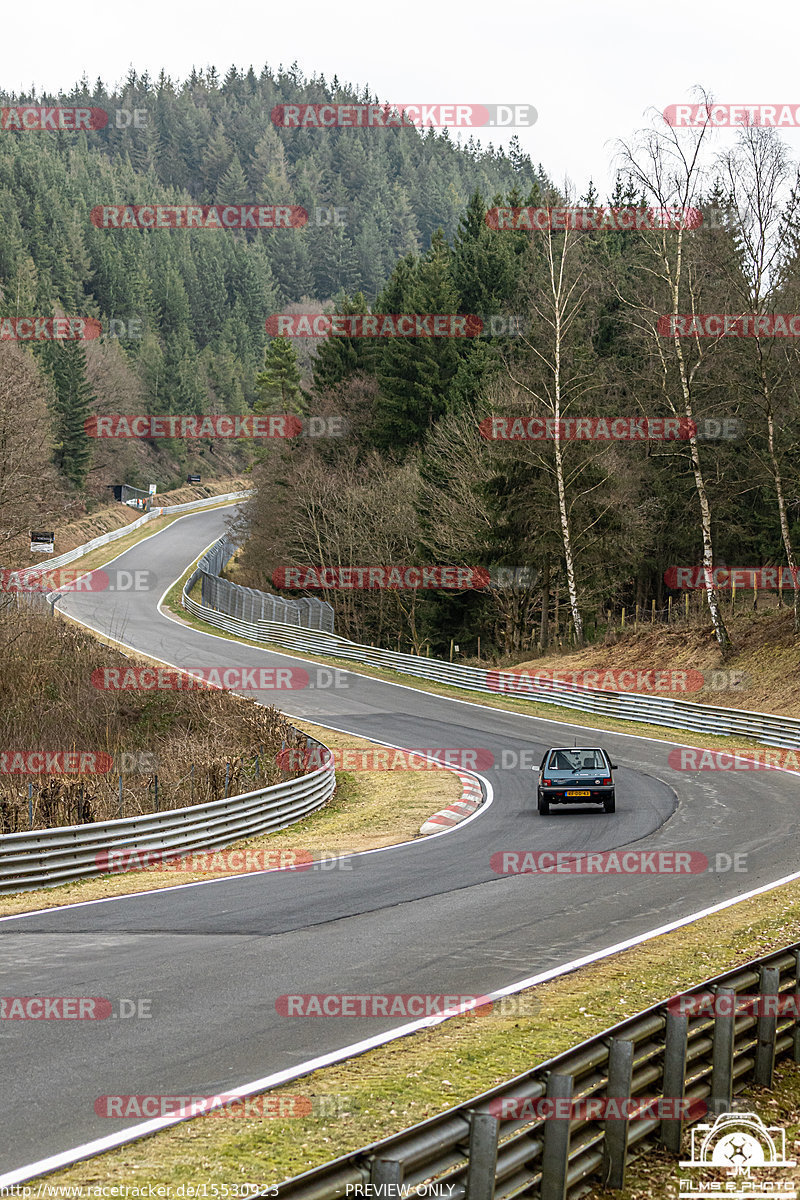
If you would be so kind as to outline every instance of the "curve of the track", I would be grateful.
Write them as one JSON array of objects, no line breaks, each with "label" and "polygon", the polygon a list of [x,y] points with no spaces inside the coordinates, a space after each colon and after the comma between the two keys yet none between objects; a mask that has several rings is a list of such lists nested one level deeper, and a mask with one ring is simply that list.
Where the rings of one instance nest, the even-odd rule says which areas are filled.
[{"label": "curve of the track", "polygon": [[[0,921],[0,994],[7,996],[98,996],[151,1000],[151,1017],[97,1021],[2,1021],[0,1028],[4,1086],[0,1090],[0,1174],[136,1123],[96,1117],[93,1102],[101,1095],[213,1095],[398,1025],[396,1018],[287,1018],[276,1015],[275,998],[288,992],[480,994],[557,966],[773,881],[797,869],[798,778],[786,773],[677,772],[668,766],[669,745],[630,735],[601,734],[618,764],[617,813],[557,812],[547,821],[536,814],[529,769],[495,769],[484,772],[494,787],[495,802],[475,819],[445,836],[345,859],[346,870],[259,874]],[[481,707],[347,672],[339,677],[347,687],[253,694],[257,700],[340,729],[400,746],[486,748],[502,763],[503,752],[528,751],[537,759],[546,746],[584,733],[562,724]],[[120,556],[114,567],[154,572],[158,583],[145,593],[77,593],[61,600],[62,611],[148,655],[180,667],[300,664],[298,660],[199,632],[158,612],[158,598],[191,560],[224,531],[228,512],[216,510],[185,517]],[[604,850],[634,843],[640,848],[746,855],[746,874],[713,871],[691,876],[497,876],[489,857],[499,850]]]}]

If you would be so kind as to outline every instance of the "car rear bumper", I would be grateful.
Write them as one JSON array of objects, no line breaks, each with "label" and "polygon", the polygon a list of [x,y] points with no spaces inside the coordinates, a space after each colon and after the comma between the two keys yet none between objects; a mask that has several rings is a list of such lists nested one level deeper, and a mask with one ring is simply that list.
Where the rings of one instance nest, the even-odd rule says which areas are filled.
[{"label": "car rear bumper", "polygon": [[[540,798],[552,804],[574,804],[578,805],[601,802],[615,798],[615,786],[594,786],[587,788],[539,788],[539,794]],[[577,796],[566,795],[572,791],[586,791],[589,795]]]}]

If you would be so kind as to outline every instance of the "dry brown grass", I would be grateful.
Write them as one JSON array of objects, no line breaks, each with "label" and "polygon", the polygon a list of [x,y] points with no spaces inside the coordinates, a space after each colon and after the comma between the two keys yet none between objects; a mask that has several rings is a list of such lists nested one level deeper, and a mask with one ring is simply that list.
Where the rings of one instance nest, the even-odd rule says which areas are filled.
[{"label": "dry brown grass", "polygon": [[[29,828],[28,781],[33,785],[33,828],[108,820],[118,816],[118,773],[123,770],[123,815],[133,815],[154,810],[154,773],[158,778],[160,809],[207,802],[254,787],[256,754],[261,785],[291,777],[276,761],[282,744],[295,745],[297,740],[291,724],[275,709],[240,700],[216,689],[184,691],[109,690],[94,685],[95,674],[110,666],[123,670],[134,662],[72,624],[31,610],[6,610],[0,619],[0,650],[5,664],[0,683],[0,748],[4,756],[0,784],[0,833],[13,833]],[[39,775],[8,774],[17,767],[14,751],[76,751],[96,756],[96,769],[83,774]],[[131,755],[123,767],[121,754]]]},{"label": "dry brown grass", "polygon": [[[234,843],[229,850],[270,851],[293,850],[311,854],[314,858],[351,853],[413,839],[428,816],[461,796],[459,779],[450,771],[396,771],[352,772],[337,770],[336,790],[332,799],[320,810],[283,830]],[[52,888],[0,897],[0,917],[9,915],[191,883],[234,874],[233,870],[192,870],[187,860],[181,860],[180,869],[165,866],[94,878]],[[299,721],[296,726],[336,751],[371,748],[372,742]]]}]

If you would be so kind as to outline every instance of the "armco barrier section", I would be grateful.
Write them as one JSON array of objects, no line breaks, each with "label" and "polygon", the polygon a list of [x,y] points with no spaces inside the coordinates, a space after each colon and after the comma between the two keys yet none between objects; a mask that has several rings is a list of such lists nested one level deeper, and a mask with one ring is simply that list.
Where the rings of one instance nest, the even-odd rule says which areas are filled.
[{"label": "armco barrier section", "polygon": [[197,576],[197,570],[184,587],[183,606],[194,615],[229,632],[303,653],[350,660],[484,694],[503,696],[599,714],[616,719],[689,730],[720,736],[742,736],[762,744],[796,749],[800,748],[800,720],[771,714],[712,706],[663,697],[590,689],[548,681],[536,682],[534,676],[521,676],[492,669],[477,668],[360,645],[338,636],[282,623],[264,621],[246,622],[215,612],[191,599],[188,594]]},{"label": "armco barrier section", "polygon": [[29,570],[37,569],[46,570],[66,565],[98,548],[124,537],[149,522],[163,515],[169,515],[180,512],[187,512],[247,498],[252,492],[245,491],[202,498],[198,500],[177,505],[155,508],[134,521],[120,528],[101,535],[78,547],[57,557],[24,569]]},{"label": "armco barrier section", "polygon": [[[682,1013],[675,1001],[658,1004],[477,1097],[398,1134],[385,1138],[285,1182],[277,1188],[280,1200],[335,1200],[346,1195],[400,1197],[427,1183],[433,1195],[453,1200],[505,1200],[518,1196],[563,1200],[583,1194],[590,1182],[622,1189],[629,1160],[655,1144],[679,1157],[683,1127],[700,1119],[712,1125],[715,1117],[730,1110],[733,1098],[749,1084],[771,1088],[775,1061],[787,1057],[800,1062],[800,1027],[796,1015],[800,997],[800,942],[701,984],[681,998],[713,993],[717,1000],[715,1016]],[[497,1110],[504,1099],[601,1100],[636,1096],[698,1103],[708,1114],[686,1121],[649,1116],[643,1119],[588,1119],[585,1108],[573,1117],[533,1115],[533,1105],[517,1119],[498,1120]],[[795,998],[788,1015],[755,1014],[735,1015],[734,996],[756,992],[763,997]],[[663,1193],[678,1192],[677,1180],[665,1172]]]},{"label": "armco barrier section", "polygon": [[[334,792],[336,780],[332,757],[324,766],[306,775],[243,794],[204,804],[129,818],[122,818],[98,823],[11,834],[0,836],[0,893],[12,893],[61,884],[110,872],[103,855],[110,851],[159,851],[164,855],[225,847],[236,841],[290,825],[325,804]],[[308,739],[309,746],[323,746],[313,739]]]},{"label": "armco barrier section", "polygon": [[[184,586],[184,594],[189,594],[197,579],[201,579],[202,604],[205,611],[230,619],[249,629],[255,628],[258,622],[266,620],[284,625],[295,626],[328,633],[333,632],[334,610],[330,604],[315,598],[289,600],[255,589],[245,587],[220,578],[220,573],[238,547],[224,535],[204,553]],[[213,622],[227,628],[220,620]]]},{"label": "armco barrier section", "polygon": [[[152,509],[136,520],[120,528],[99,536],[76,548],[44,563],[33,564],[22,571],[42,570],[46,571],[66,565],[80,558],[98,548],[122,538],[149,522],[163,515],[193,511],[246,498],[253,493],[245,491],[203,498],[182,504]],[[59,592],[48,593],[32,591],[10,592],[18,606],[24,605],[42,609],[46,607],[51,614],[55,604],[59,598]]]}]

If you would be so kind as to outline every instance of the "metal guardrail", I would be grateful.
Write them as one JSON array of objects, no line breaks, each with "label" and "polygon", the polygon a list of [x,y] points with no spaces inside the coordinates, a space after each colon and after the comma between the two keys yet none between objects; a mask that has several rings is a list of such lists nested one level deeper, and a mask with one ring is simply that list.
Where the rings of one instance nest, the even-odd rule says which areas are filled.
[{"label": "metal guardrail", "polygon": [[[203,804],[151,814],[82,825],[11,834],[0,836],[0,894],[49,887],[109,872],[107,852],[124,849],[142,854],[155,850],[165,855],[225,847],[238,840],[284,828],[320,807],[332,796],[336,781],[332,756],[324,766],[306,775],[246,793]],[[309,738],[307,744],[327,749],[323,744]]]},{"label": "metal guardrail", "polygon": [[263,620],[325,632],[333,633],[334,611],[330,604],[313,597],[296,600],[291,600],[255,589],[242,586],[221,578],[220,573],[235,552],[237,545],[224,535],[202,555],[185,586],[185,591],[189,592],[199,577],[202,585],[202,602],[206,609],[232,618],[250,627]]},{"label": "metal guardrail", "polygon": [[453,686],[469,691],[512,698],[594,713],[618,719],[724,736],[740,735],[762,744],[796,749],[800,747],[800,720],[761,712],[718,707],[663,697],[591,689],[548,681],[537,684],[534,677],[491,669],[477,668],[361,645],[336,635],[269,621],[245,622],[200,605],[187,595],[199,574],[196,570],[185,585],[182,602],[187,611],[207,622],[254,640],[305,653],[346,659]]},{"label": "metal guardrail", "polygon": [[[730,1110],[734,1097],[750,1084],[771,1088],[775,1061],[788,1056],[800,1063],[800,1026],[795,1005],[793,1016],[735,1014],[730,998],[715,1016],[681,1013],[674,999],[652,1007],[481,1095],[400,1133],[371,1144],[282,1183],[277,1190],[281,1200],[334,1200],[355,1187],[355,1194],[395,1197],[426,1184],[448,1200],[504,1200],[519,1196],[564,1200],[582,1194],[590,1180],[618,1189],[624,1186],[627,1163],[655,1143],[678,1156],[683,1128],[699,1119],[660,1118],[599,1120],[531,1117],[502,1121],[495,1115],[497,1102],[506,1098],[591,1099],[642,1097],[702,1102],[712,1117]],[[800,1004],[800,947],[798,943],[711,979],[684,994],[689,997],[712,991],[721,1001],[741,993],[791,997]],[[381,1184],[389,1186],[374,1192],[364,1189]]]},{"label": "metal guardrail", "polygon": [[120,528],[103,534],[76,548],[48,561],[23,570],[39,569],[48,571],[53,568],[66,565],[102,546],[124,537],[146,523],[164,515],[208,507],[221,503],[245,498],[250,495],[251,491],[245,491],[202,498],[198,500],[177,505],[154,508],[136,520]]}]

